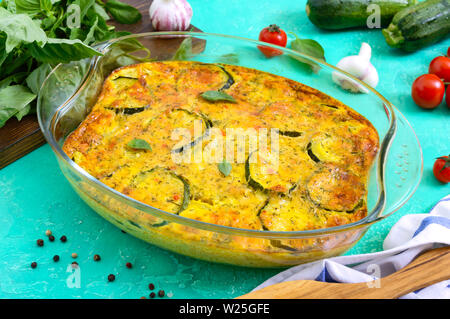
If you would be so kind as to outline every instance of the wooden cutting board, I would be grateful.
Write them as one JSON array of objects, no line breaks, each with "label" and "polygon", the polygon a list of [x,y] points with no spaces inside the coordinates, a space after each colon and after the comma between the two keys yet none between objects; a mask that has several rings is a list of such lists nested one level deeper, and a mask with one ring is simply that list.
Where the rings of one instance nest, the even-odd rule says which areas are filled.
[{"label": "wooden cutting board", "polygon": [[[39,126],[36,114],[25,116],[20,122],[15,118],[8,120],[4,126],[0,130],[0,169],[20,158],[44,144],[45,140]],[[137,23],[132,25],[120,24],[111,20],[107,22],[110,25],[114,25],[117,30],[126,31],[133,33],[139,33],[155,31],[152,26],[149,16],[148,10],[152,0],[121,0],[137,8],[142,13],[142,19]],[[156,48],[154,42],[150,48],[153,57],[164,58],[166,57],[157,52],[174,52],[183,39],[179,38],[176,39],[170,39],[167,41],[163,40],[156,42]],[[199,52],[203,51],[205,44],[205,40],[194,39],[193,44],[193,52]],[[191,25],[188,29],[198,32],[202,31]]]}]

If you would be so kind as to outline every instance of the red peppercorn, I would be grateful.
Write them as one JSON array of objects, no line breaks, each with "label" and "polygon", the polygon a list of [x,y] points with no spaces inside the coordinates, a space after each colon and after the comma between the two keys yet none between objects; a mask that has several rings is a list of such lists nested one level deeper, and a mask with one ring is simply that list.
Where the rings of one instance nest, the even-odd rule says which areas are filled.
[{"label": "red peppercorn", "polygon": [[164,297],[165,293],[164,290],[159,290],[158,295],[160,297]]},{"label": "red peppercorn", "polygon": [[150,283],[149,285],[149,289],[152,290],[154,290],[155,287],[153,283]]},{"label": "red peppercorn", "polygon": [[93,258],[94,260],[95,261],[100,261],[101,259],[100,255],[96,254],[96,256],[95,254]]},{"label": "red peppercorn", "polygon": [[115,279],[115,275],[111,274],[109,274],[107,278],[109,282],[113,282]]},{"label": "red peppercorn", "polygon": [[151,292],[149,296],[151,297],[149,298],[153,298],[157,295],[153,292]]},{"label": "red peppercorn", "polygon": [[37,241],[37,245],[41,247],[44,245],[44,241],[42,239],[38,239]]},{"label": "red peppercorn", "polygon": [[140,299],[147,299],[145,298],[147,297],[144,296],[140,297]]},{"label": "red peppercorn", "polygon": [[127,268],[132,268],[132,264],[129,262],[127,262],[126,265]]},{"label": "red peppercorn", "polygon": [[60,239],[61,241],[62,242],[66,242],[67,241],[67,237],[63,235],[63,237],[62,235]]},{"label": "red peppercorn", "polygon": [[31,268],[33,268],[33,269],[37,267],[37,263],[36,262],[32,262],[31,264]]}]

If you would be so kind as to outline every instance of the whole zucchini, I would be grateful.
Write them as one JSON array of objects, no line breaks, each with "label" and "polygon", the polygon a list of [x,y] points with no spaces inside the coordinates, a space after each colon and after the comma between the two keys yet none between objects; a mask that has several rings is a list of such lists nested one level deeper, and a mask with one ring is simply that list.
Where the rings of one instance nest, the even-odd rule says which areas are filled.
[{"label": "whole zucchini", "polygon": [[374,4],[379,6],[380,10],[380,19],[381,27],[385,27],[389,25],[394,15],[399,11],[409,6],[417,3],[417,0],[308,0],[306,6],[306,12],[311,22],[319,28],[334,30],[358,27],[367,27],[367,19],[373,12],[367,11],[369,5]]},{"label": "whole zucchini", "polygon": [[388,28],[381,30],[388,44],[393,47],[400,48],[406,51],[411,52],[432,44],[448,36],[450,29],[450,0],[429,0],[402,10],[396,14]]}]

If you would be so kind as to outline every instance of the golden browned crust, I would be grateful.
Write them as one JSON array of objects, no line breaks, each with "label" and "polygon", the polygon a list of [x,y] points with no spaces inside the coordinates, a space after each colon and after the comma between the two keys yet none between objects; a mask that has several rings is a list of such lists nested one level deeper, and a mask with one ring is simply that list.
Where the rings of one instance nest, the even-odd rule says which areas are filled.
[{"label": "golden browned crust", "polygon": [[[211,223],[249,229],[294,231],[329,227],[357,221],[366,215],[367,181],[370,167],[379,148],[377,132],[368,120],[342,103],[317,90],[286,78],[238,66],[205,64],[193,62],[150,62],[124,67],[116,70],[107,78],[97,102],[90,114],[66,140],[63,148],[67,155],[94,177],[107,185],[136,199],[164,210]],[[180,141],[171,139],[174,128],[186,128],[193,133],[195,120],[202,120],[202,135],[211,126],[219,130],[225,138],[228,128],[258,129],[263,128],[276,128],[280,130],[280,165],[277,174],[266,178],[260,174],[252,174],[251,170],[262,167],[233,162],[230,176],[224,176],[216,163],[174,163],[171,154]],[[233,97],[237,103],[207,101],[199,96],[205,91],[221,89]],[[151,151],[132,149],[126,145],[135,138],[146,140],[151,147]],[[180,179],[170,179],[166,173],[156,176],[151,169],[162,168]],[[204,144],[189,139],[189,146],[205,148]],[[190,186],[187,193],[183,189],[181,180]],[[246,149],[246,157],[251,156]]]}]

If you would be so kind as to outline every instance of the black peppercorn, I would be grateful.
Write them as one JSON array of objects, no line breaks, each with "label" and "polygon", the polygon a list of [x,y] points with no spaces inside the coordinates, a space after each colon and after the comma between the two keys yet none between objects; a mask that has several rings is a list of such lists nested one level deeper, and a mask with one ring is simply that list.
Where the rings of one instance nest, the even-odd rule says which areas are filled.
[{"label": "black peppercorn", "polygon": [[67,241],[67,237],[63,235],[63,237],[62,235],[60,239],[61,241],[62,242],[66,242]]},{"label": "black peppercorn", "polygon": [[164,297],[165,293],[164,290],[159,290],[158,295],[160,297]]},{"label": "black peppercorn", "polygon": [[153,292],[151,292],[149,296],[151,297],[149,298],[153,298],[157,295]]},{"label": "black peppercorn", "polygon": [[150,283],[149,285],[149,289],[152,290],[154,290],[155,287],[153,283]]},{"label": "black peppercorn", "polygon": [[44,245],[44,241],[42,239],[38,239],[37,241],[37,245],[41,247]]},{"label": "black peppercorn", "polygon": [[58,262],[60,259],[61,258],[57,255],[56,254],[53,258],[54,262]]},{"label": "black peppercorn", "polygon": [[115,275],[111,274],[109,274],[107,278],[109,282],[111,282],[115,280]]},{"label": "black peppercorn", "polygon": [[95,261],[100,261],[101,259],[100,255],[96,254],[96,256],[95,254],[93,258],[94,260]]},{"label": "black peppercorn", "polygon": [[55,239],[56,238],[52,235],[51,235],[47,238],[49,238],[49,241],[53,242]]},{"label": "black peppercorn", "polygon": [[37,263],[36,262],[32,262],[31,264],[31,268],[33,268],[33,269],[37,267]]}]

